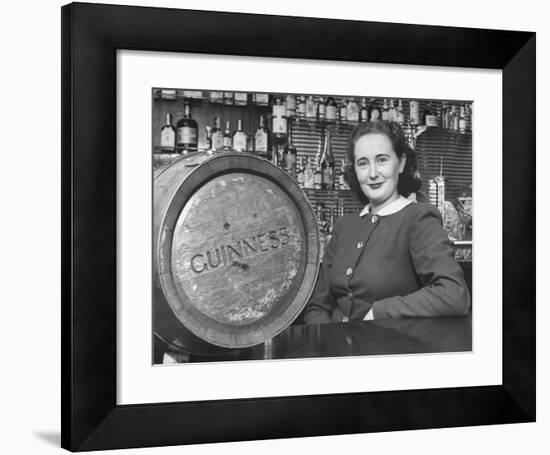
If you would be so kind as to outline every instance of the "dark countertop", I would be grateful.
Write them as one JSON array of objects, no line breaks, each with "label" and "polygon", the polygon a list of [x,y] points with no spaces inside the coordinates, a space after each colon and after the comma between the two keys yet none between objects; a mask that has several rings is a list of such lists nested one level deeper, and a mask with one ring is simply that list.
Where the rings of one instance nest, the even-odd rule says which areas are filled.
[{"label": "dark countertop", "polygon": [[291,326],[268,342],[247,349],[229,350],[214,356],[190,356],[189,362],[308,358],[359,355],[378,355],[472,351],[472,319],[470,315],[459,317],[425,318],[407,318],[314,325],[297,325]]}]

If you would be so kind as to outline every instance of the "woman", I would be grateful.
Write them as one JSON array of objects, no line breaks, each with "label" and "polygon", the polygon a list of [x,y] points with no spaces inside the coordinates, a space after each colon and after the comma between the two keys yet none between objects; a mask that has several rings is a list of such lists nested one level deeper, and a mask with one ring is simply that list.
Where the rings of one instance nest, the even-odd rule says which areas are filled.
[{"label": "woman", "polygon": [[360,124],[352,131],[348,144],[347,155],[349,164],[344,175],[351,188],[366,206],[359,214],[344,216],[337,222],[330,242],[327,247],[317,285],[307,307],[304,318],[307,324],[417,316],[421,317],[463,315],[469,311],[470,299],[461,268],[454,259],[452,247],[442,227],[441,217],[436,208],[427,203],[416,203],[406,197],[420,189],[421,181],[416,175],[416,160],[414,152],[408,145],[399,125],[392,122],[379,121]]}]

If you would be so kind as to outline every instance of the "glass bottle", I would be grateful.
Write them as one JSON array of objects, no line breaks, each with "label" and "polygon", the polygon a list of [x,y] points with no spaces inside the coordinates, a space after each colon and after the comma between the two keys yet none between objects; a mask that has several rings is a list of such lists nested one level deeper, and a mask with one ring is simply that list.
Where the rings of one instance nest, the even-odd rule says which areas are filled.
[{"label": "glass bottle", "polygon": [[316,105],[312,96],[311,95],[306,98],[305,107],[305,116],[308,118],[316,118],[317,114],[316,107]]},{"label": "glass bottle", "polygon": [[332,136],[331,129],[327,127],[324,144],[323,151],[320,161],[321,173],[322,171],[321,188],[323,189],[330,190],[334,189],[334,174],[335,162],[334,157],[332,151]]},{"label": "glass bottle", "polygon": [[382,120],[387,121],[390,119],[389,116],[389,108],[388,104],[387,99],[384,99],[383,104],[382,110],[381,117]]},{"label": "glass bottle", "polygon": [[223,133],[220,127],[220,118],[216,116],[214,119],[214,126],[211,131],[211,146],[212,150],[217,151],[222,150],[223,146]]},{"label": "glass bottle", "polygon": [[360,114],[360,121],[363,122],[367,122],[368,120],[369,115],[368,114],[368,109],[367,105],[366,98],[362,98]]},{"label": "glass bottle", "polygon": [[259,122],[259,126],[255,134],[255,152],[260,155],[266,157],[268,153],[271,148],[270,139],[270,135],[268,130],[265,126],[264,119],[263,115],[260,115]]},{"label": "glass bottle", "polygon": [[370,121],[375,121],[380,120],[381,116],[381,114],[380,110],[377,106],[376,104],[376,100],[373,98],[371,98],[370,103],[369,111],[369,115]]},{"label": "glass bottle", "polygon": [[405,123],[405,118],[402,101],[403,100],[399,99],[398,104],[396,118],[396,122],[400,123],[401,124]]},{"label": "glass bottle", "polygon": [[409,123],[414,126],[420,124],[419,102],[416,100],[410,100],[409,105]]},{"label": "glass bottle", "polygon": [[285,105],[280,97],[275,97],[272,107],[272,133],[277,137],[281,137],[286,136],[287,132],[287,124],[286,109]]},{"label": "glass bottle", "polygon": [[247,143],[247,136],[246,132],[242,128],[242,120],[238,118],[238,123],[237,130],[233,133],[232,144],[233,150],[241,152],[245,152]]},{"label": "glass bottle", "polygon": [[222,139],[222,144],[223,150],[228,151],[230,151],[232,147],[232,137],[230,127],[230,121],[226,121],[226,126]]},{"label": "glass bottle", "polygon": [[348,101],[345,97],[342,101],[341,105],[340,103],[339,114],[339,120],[342,121],[347,121],[348,115],[347,107],[348,103]]},{"label": "glass bottle", "polygon": [[161,147],[166,147],[171,148],[175,147],[176,143],[176,131],[172,124],[172,116],[169,112],[166,115],[166,124],[162,126],[161,130],[161,134],[160,143]]},{"label": "glass bottle", "polygon": [[304,96],[300,96],[297,101],[297,106],[296,108],[298,117],[305,117],[306,111],[306,102]]},{"label": "glass bottle", "polygon": [[332,121],[336,121],[337,119],[337,111],[338,111],[336,103],[333,97],[330,96],[327,98],[325,112],[326,120]]},{"label": "glass bottle", "polygon": [[198,126],[196,121],[191,116],[190,104],[186,102],[184,105],[184,113],[183,118],[178,121],[177,126],[177,146],[183,148],[188,151],[196,151],[198,148]]},{"label": "glass bottle", "polygon": [[351,98],[348,103],[347,108],[347,119],[348,121],[357,122],[359,121],[359,116],[360,114],[358,105],[354,98]]},{"label": "glass bottle", "polygon": [[326,106],[324,97],[320,97],[318,107],[318,117],[320,120],[324,120],[326,117]]},{"label": "glass bottle", "polygon": [[294,178],[296,178],[297,166],[297,150],[293,143],[292,136],[292,124],[290,124],[288,138],[283,150],[283,169],[288,173]]}]

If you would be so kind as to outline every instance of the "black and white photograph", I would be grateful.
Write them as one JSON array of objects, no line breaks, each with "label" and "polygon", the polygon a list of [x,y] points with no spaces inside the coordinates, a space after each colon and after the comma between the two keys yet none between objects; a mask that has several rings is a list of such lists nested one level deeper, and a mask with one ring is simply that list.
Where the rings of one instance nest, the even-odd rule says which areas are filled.
[{"label": "black and white photograph", "polygon": [[362,96],[344,94],[228,91],[223,88],[154,87],[151,91],[152,115],[151,177],[153,182],[153,255],[152,260],[153,364],[165,364],[455,352],[472,351],[472,231],[472,132],[475,103],[467,99],[414,99],[368,93]]}]

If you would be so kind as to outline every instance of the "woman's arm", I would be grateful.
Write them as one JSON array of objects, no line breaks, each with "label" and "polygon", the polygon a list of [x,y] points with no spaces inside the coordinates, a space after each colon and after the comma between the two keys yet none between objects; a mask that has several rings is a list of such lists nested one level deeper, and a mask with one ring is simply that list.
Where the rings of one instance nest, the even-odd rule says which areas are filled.
[{"label": "woman's arm", "polygon": [[423,287],[416,292],[403,296],[396,296],[383,299],[374,303],[372,309],[372,316],[376,319],[417,316],[422,317],[463,315],[468,313],[470,306],[470,296],[464,279],[462,270],[453,257],[453,250],[446,234],[442,228],[441,216],[435,207],[423,203],[419,209],[410,232],[410,254],[415,271]]}]

